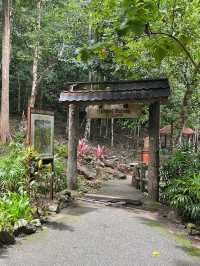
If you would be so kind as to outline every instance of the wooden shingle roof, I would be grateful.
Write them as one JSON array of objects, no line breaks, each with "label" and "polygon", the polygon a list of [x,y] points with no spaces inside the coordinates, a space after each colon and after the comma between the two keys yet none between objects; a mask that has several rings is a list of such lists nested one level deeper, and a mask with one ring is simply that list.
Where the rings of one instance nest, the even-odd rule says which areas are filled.
[{"label": "wooden shingle roof", "polygon": [[[136,101],[165,100],[169,98],[170,92],[170,88],[169,83],[167,79],[142,79],[144,80],[118,81],[109,82],[91,83],[84,82],[74,83],[68,83],[67,86],[66,91],[61,92],[59,101],[69,103],[88,103],[93,104],[101,102],[119,102]],[[69,90],[73,87],[73,91]]]}]

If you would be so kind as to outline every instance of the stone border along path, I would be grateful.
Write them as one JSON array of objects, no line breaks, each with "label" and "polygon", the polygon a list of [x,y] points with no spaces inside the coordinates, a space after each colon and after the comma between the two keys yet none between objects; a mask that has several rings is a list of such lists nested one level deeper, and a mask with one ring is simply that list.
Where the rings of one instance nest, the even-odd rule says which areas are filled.
[{"label": "stone border along path", "polygon": [[60,213],[50,218],[47,228],[41,232],[18,240],[16,245],[5,249],[0,249],[0,266],[86,266],[183,266],[200,266],[200,259],[195,257],[189,256],[185,250],[189,251],[191,247],[182,247],[179,242],[175,241],[168,231],[167,234],[165,229],[158,225],[156,221],[150,219],[146,213],[140,210],[130,210],[118,208],[113,208],[97,204],[84,203],[80,202],[75,206],[65,209]]}]

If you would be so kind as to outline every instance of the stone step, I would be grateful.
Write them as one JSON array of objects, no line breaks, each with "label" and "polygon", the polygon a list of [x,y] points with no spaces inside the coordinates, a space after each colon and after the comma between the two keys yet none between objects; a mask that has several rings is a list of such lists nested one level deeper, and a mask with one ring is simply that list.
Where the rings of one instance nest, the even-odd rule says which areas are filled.
[{"label": "stone step", "polygon": [[141,206],[142,205],[142,201],[139,199],[133,199],[127,198],[120,196],[113,196],[101,194],[86,194],[85,193],[84,198],[89,199],[96,200],[94,201],[108,202],[113,203],[122,202],[126,202],[124,203],[137,206]]}]

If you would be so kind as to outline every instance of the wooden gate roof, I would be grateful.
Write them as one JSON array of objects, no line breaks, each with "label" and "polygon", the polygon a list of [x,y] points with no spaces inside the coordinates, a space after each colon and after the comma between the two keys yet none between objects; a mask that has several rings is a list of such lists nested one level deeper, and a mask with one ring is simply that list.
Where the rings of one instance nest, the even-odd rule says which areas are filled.
[{"label": "wooden gate roof", "polygon": [[169,83],[167,79],[143,79],[141,80],[120,81],[104,82],[98,82],[100,83],[92,82],[86,82],[68,83],[65,91],[61,92],[59,101],[69,103],[86,103],[93,104],[101,102],[120,102],[139,101],[143,102],[148,101],[153,101],[157,100],[162,101],[167,100],[170,94],[170,88]]}]

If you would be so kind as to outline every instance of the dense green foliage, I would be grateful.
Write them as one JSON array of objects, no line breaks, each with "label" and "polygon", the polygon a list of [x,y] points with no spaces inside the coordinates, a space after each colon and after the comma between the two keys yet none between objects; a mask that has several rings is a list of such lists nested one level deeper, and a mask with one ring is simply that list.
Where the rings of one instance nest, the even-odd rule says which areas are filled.
[{"label": "dense green foliage", "polygon": [[20,188],[25,186],[26,180],[27,170],[27,166],[24,162],[25,150],[21,143],[17,143],[11,142],[9,145],[6,155],[0,157],[0,182],[1,186],[0,193],[8,191],[16,192],[19,191]]},{"label": "dense green foliage", "polygon": [[180,149],[173,155],[170,158],[162,168],[161,176],[166,182],[163,192],[163,199],[167,202],[179,212],[185,219],[195,221],[193,222],[199,223],[200,219],[200,153],[195,153],[188,149]]},{"label": "dense green foliage", "polygon": [[27,194],[25,193],[7,192],[4,196],[0,198],[0,231],[5,230],[12,230],[13,227],[16,222],[20,219],[25,219],[28,221],[31,219],[32,215],[32,211],[29,198]]},{"label": "dense green foliage", "polygon": [[[98,72],[102,77],[113,79],[129,79],[167,76],[170,80],[172,91],[172,96],[168,105],[162,109],[162,124],[175,123],[178,129],[186,124],[192,127],[199,127],[199,116],[200,112],[199,95],[200,91],[199,84],[199,75],[200,71],[199,66],[200,59],[199,54],[199,41],[200,33],[198,25],[199,23],[199,1],[194,0],[189,2],[184,0],[173,1],[173,0],[158,1],[150,0],[145,1],[129,0],[113,0],[101,1],[92,0],[87,8],[90,15],[90,21],[94,33],[92,41],[89,49],[86,44],[80,51],[80,58],[90,63],[96,60],[97,64],[94,70]],[[194,109],[191,103],[196,103]]]},{"label": "dense green foliage", "polygon": [[[42,192],[48,193],[50,185],[50,176],[51,168],[49,171],[49,165],[43,165],[37,155],[31,148],[27,148],[22,144],[14,142],[11,142],[5,155],[1,156],[0,165],[0,182],[1,186],[0,193],[4,193],[8,191],[17,192],[24,190],[26,191],[29,190],[29,186],[33,186],[38,188],[38,192]],[[55,154],[54,166],[55,184],[56,190],[60,190],[65,188],[66,184],[66,178],[64,168],[64,158],[59,154]],[[61,150],[62,146],[58,149]]]},{"label": "dense green foliage", "polygon": [[[55,1],[49,0],[42,1],[41,10],[41,25],[38,31],[38,17],[36,1],[23,1],[19,0],[13,2],[12,13],[12,52],[10,76],[10,93],[11,111],[21,114],[26,109],[31,92],[33,59],[35,45],[39,44],[38,76],[37,87],[38,87],[37,104],[40,107],[50,106],[61,112],[62,107],[58,102],[58,96],[67,81],[78,80],[88,80],[89,71],[93,79],[101,80],[110,79],[130,79],[167,76],[170,80],[172,95],[170,102],[162,111],[162,123],[185,122],[190,127],[199,127],[200,108],[199,97],[199,43],[200,38],[199,21],[199,0],[188,1],[182,0],[166,0],[162,1],[152,0],[141,1],[135,0],[110,0],[100,1],[94,0],[90,1],[78,0],[69,1],[59,0]],[[185,94],[187,99],[183,109],[183,102]],[[190,92],[187,97],[188,87]]]},{"label": "dense green foliage", "polygon": [[166,180],[170,180],[174,178],[179,178],[183,176],[188,176],[188,177],[192,174],[190,173],[194,173],[196,174],[200,172],[200,153],[196,153],[189,148],[190,147],[184,147],[186,148],[181,148],[176,151],[175,152],[172,156],[170,156],[168,160],[162,165],[161,172],[162,179]]},{"label": "dense green foliage", "polygon": [[[51,176],[53,173],[54,177],[54,191],[58,192],[66,188],[67,181],[64,169],[64,160],[61,152],[55,155],[54,166],[54,172],[52,172],[52,165],[43,165],[41,161],[37,156],[37,155],[32,148],[27,148],[21,143],[22,139],[22,135],[17,134],[14,141],[13,141],[6,147],[2,146],[4,153],[0,158],[0,230],[12,230],[14,225],[17,220],[22,218],[27,220],[31,219],[33,207],[41,204],[37,201],[42,198],[49,197]],[[63,148],[62,146],[55,150],[61,151]]]}]

